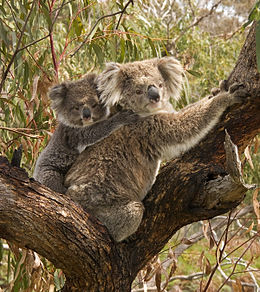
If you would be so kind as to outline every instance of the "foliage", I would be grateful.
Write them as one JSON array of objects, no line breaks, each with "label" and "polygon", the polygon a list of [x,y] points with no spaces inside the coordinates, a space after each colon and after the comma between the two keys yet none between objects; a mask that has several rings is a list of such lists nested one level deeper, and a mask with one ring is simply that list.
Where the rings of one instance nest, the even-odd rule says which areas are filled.
[{"label": "foliage", "polygon": [[[0,4],[0,64],[1,68],[0,99],[0,152],[10,159],[15,148],[22,144],[23,152],[22,166],[31,174],[38,155],[48,141],[55,128],[55,116],[50,108],[47,93],[50,86],[66,79],[77,79],[88,72],[102,70],[106,61],[125,62],[172,54],[180,59],[186,70],[186,80],[181,98],[175,107],[180,108],[208,94],[211,88],[216,87],[219,81],[227,77],[236,61],[245,36],[241,27],[248,13],[249,2],[253,5],[253,1],[244,0],[235,5],[233,1],[213,1],[195,0],[176,1],[172,0],[156,1],[111,1],[77,0],[73,1],[57,0],[8,1],[2,0]],[[14,291],[53,291],[60,288],[65,281],[61,271],[57,270],[45,259],[41,259],[34,253],[19,250],[13,246],[2,243],[0,251],[2,265],[0,286]],[[254,169],[247,164],[245,168],[245,175],[250,183],[259,182],[259,157],[257,150],[250,150],[245,157],[249,162],[251,158]],[[182,269],[176,266],[177,262],[174,257],[169,268],[170,273],[183,273],[189,271],[187,265]],[[259,0],[249,14],[248,25],[254,20],[259,20]],[[158,287],[162,276],[167,278],[161,268],[155,272]],[[174,238],[168,247],[170,258],[176,243]],[[156,258],[156,267],[160,267],[159,263],[165,255]],[[210,266],[214,266],[213,259],[209,259]],[[222,278],[218,275],[217,282],[222,283]],[[229,17],[225,11],[232,12]],[[145,269],[141,274],[149,273]],[[144,279],[149,279],[148,274]],[[203,261],[207,261],[203,256]]]}]

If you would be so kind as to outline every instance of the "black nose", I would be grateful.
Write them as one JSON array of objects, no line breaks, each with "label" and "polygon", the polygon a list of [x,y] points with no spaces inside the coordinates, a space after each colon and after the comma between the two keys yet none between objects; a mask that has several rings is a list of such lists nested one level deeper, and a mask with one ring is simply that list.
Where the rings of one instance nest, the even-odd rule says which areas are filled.
[{"label": "black nose", "polygon": [[153,102],[158,102],[160,99],[159,90],[157,89],[158,88],[152,85],[151,84],[148,88],[148,98]]},{"label": "black nose", "polygon": [[84,108],[83,111],[83,118],[85,119],[89,119],[91,116],[91,112],[89,108]]}]

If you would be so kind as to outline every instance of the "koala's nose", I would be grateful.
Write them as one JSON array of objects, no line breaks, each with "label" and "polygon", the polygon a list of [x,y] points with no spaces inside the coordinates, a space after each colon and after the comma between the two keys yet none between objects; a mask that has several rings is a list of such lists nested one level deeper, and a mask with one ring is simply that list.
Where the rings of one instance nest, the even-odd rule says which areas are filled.
[{"label": "koala's nose", "polygon": [[158,88],[152,85],[149,85],[148,90],[148,98],[149,98],[151,102],[158,102],[160,100],[160,96]]},{"label": "koala's nose", "polygon": [[90,119],[91,117],[91,112],[89,108],[84,108],[83,111],[83,118],[86,119]]}]

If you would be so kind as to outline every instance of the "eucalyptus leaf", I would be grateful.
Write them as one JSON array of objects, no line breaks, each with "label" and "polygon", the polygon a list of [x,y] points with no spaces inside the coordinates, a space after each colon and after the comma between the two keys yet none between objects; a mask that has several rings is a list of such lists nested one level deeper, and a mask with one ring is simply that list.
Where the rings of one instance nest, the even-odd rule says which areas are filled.
[{"label": "eucalyptus leaf", "polygon": [[194,70],[189,70],[191,69],[185,71],[192,75],[199,78],[203,75],[199,72]]},{"label": "eucalyptus leaf", "polygon": [[101,47],[99,45],[95,44],[93,44],[93,48],[97,57],[99,64],[103,64],[104,62],[104,54]]}]

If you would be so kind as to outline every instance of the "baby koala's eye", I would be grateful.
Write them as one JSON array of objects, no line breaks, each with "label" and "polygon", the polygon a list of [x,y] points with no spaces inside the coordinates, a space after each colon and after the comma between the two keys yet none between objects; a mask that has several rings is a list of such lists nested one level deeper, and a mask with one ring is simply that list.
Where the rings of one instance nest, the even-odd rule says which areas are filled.
[{"label": "baby koala's eye", "polygon": [[143,93],[142,90],[138,89],[135,91],[137,92],[135,93],[139,95]]},{"label": "baby koala's eye", "polygon": [[82,107],[84,104],[82,103],[77,103],[79,104],[74,104],[72,108],[72,110],[74,110],[79,111]]},{"label": "baby koala's eye", "polygon": [[162,88],[163,87],[163,83],[160,83],[159,86],[159,88]]}]

